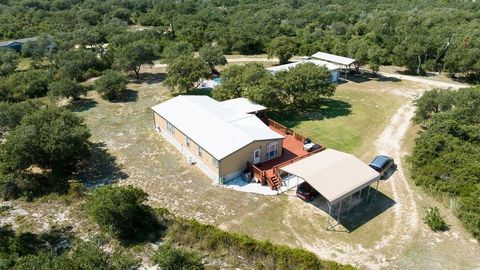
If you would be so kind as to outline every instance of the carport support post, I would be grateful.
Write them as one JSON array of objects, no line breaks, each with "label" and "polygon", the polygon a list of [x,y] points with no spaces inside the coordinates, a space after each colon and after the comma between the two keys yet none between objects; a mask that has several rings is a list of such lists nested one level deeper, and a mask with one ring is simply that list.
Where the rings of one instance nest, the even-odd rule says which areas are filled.
[{"label": "carport support post", "polygon": [[343,200],[342,200],[339,207],[338,211],[337,220],[337,225],[340,221],[340,217],[341,211]]},{"label": "carport support post", "polygon": [[366,202],[368,202],[370,190],[371,186],[369,184],[368,188],[366,200]]},{"label": "carport support post", "polygon": [[378,192],[379,180],[377,180],[377,184],[375,193],[373,199],[375,199]]},{"label": "carport support post", "polygon": [[327,202],[329,209],[327,220],[326,226],[326,230],[329,230],[330,220],[331,210],[332,208],[330,202],[327,201]]},{"label": "carport support post", "polygon": [[351,194],[349,200],[348,208],[347,215],[348,217],[349,213],[351,204],[353,194]]}]

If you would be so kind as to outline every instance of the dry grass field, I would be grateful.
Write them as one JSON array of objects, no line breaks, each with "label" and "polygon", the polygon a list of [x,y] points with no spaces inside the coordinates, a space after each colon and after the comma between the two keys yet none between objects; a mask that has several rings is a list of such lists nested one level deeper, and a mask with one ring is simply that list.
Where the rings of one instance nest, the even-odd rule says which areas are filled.
[{"label": "dry grass field", "polygon": [[[213,224],[229,231],[245,233],[256,238],[303,248],[313,251],[321,257],[370,269],[478,269],[480,265],[480,246],[460,225],[450,212],[409,182],[407,166],[404,159],[412,145],[416,130],[410,127],[409,118],[412,113],[412,99],[421,92],[430,88],[417,82],[390,80],[368,80],[350,81],[340,84],[331,102],[333,110],[344,110],[329,118],[329,111],[323,109],[316,115],[310,115],[297,119],[284,119],[292,128],[308,135],[329,147],[351,152],[366,161],[381,150],[398,158],[399,170],[389,180],[381,182],[378,195],[374,203],[357,207],[342,224],[352,232],[329,232],[324,229],[327,215],[323,210],[319,200],[307,204],[295,197],[293,192],[277,196],[265,196],[238,192],[215,185],[197,169],[187,164],[184,158],[153,129],[152,114],[150,107],[169,98],[168,90],[161,84],[164,77],[162,68],[150,68],[144,70],[142,81],[129,84],[129,90],[123,101],[111,103],[103,100],[94,92],[90,92],[86,98],[71,106],[74,111],[85,118],[86,123],[91,130],[94,144],[93,155],[78,176],[92,187],[103,184],[114,183],[121,185],[131,184],[142,188],[150,194],[150,204],[156,207],[164,207],[178,215],[196,219],[204,223]],[[450,232],[432,233],[422,221],[424,206],[433,204],[439,205],[451,227]],[[19,204],[5,213],[5,218],[19,219],[24,227],[33,227],[34,213],[42,213],[35,204]],[[74,230],[82,231],[81,217],[72,212],[61,215],[53,210],[44,214],[72,226]],[[90,229],[86,226],[86,235]]]}]

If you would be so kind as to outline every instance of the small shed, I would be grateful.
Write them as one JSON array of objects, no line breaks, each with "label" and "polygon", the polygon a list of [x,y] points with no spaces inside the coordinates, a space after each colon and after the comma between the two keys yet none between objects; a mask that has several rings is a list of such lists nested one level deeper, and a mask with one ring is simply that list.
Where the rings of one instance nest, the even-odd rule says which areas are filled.
[{"label": "small shed", "polygon": [[350,205],[353,195],[368,187],[367,201],[370,194],[370,185],[376,182],[378,188],[378,181],[381,179],[379,173],[364,163],[354,155],[331,149],[327,149],[318,153],[281,168],[281,170],[304,180],[322,195],[327,201],[329,209],[329,217],[327,223],[327,229],[330,229],[330,218],[332,206],[338,206],[339,208],[337,221],[339,222],[342,206],[348,206],[348,212],[350,209]]},{"label": "small shed", "polygon": [[346,75],[349,71],[354,70],[358,70],[360,66],[360,64],[358,60],[351,58],[332,54],[323,52],[318,52],[310,56],[314,59],[318,59],[319,60],[328,62],[337,65]]}]

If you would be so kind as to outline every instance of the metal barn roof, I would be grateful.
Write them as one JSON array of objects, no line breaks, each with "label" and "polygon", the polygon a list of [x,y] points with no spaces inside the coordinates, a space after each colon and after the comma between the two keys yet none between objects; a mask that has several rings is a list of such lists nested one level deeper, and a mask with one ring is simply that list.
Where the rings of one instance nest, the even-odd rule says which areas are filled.
[{"label": "metal barn roof", "polygon": [[267,68],[267,70],[274,73],[282,71],[286,71],[298,65],[307,63],[311,63],[315,64],[319,66],[324,66],[331,71],[340,69],[339,68],[339,67],[334,64],[327,62],[319,60],[311,59],[307,59],[309,60],[302,60],[300,61],[287,64],[275,66]]},{"label": "metal barn roof", "polygon": [[336,55],[322,52],[318,52],[310,56],[313,58],[329,62],[342,65],[348,66],[356,62],[358,60],[350,58]]},{"label": "metal barn roof", "polygon": [[371,168],[356,157],[350,154],[331,149],[327,149],[311,156],[293,163],[280,169],[297,176],[305,180],[333,205],[339,202],[345,198],[380,179],[380,174]]},{"label": "metal barn roof", "polygon": [[157,113],[165,119],[218,160],[222,159],[249,144],[255,141],[277,139],[285,138],[272,130],[262,122],[259,118],[252,114],[248,114],[235,107],[231,108],[228,103],[219,102],[207,96],[178,96],[152,107],[152,110]]}]

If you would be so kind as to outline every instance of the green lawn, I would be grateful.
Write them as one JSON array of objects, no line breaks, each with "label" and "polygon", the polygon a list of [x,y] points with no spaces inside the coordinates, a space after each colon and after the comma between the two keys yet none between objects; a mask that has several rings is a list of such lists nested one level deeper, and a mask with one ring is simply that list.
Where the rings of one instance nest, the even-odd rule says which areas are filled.
[{"label": "green lawn", "polygon": [[352,153],[362,157],[369,149],[371,144],[385,127],[393,114],[405,100],[405,98],[388,94],[382,91],[366,91],[356,84],[349,83],[338,86],[335,96],[326,100],[319,106],[318,110],[302,115],[290,116],[272,115],[272,118],[285,125],[293,130],[310,138],[315,142],[331,148]]}]

